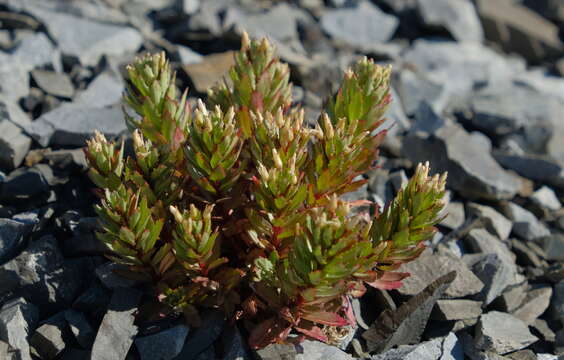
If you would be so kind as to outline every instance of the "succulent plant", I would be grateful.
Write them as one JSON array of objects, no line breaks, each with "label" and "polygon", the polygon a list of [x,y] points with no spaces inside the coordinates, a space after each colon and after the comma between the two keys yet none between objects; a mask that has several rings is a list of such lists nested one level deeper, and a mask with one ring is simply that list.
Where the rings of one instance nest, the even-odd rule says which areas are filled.
[{"label": "succulent plant", "polygon": [[[417,257],[435,231],[434,225],[441,219],[446,174],[429,176],[429,164],[420,164],[411,179],[398,193],[395,199],[381,211],[374,205],[374,217],[356,215],[351,209],[367,201],[347,202],[340,195],[356,190],[367,181],[358,176],[375,167],[379,144],[387,132],[382,127],[384,114],[390,101],[390,68],[377,65],[364,57],[346,72],[340,89],[326,104],[314,126],[305,124],[303,110],[292,106],[288,67],[275,57],[274,49],[267,40],[255,41],[244,35],[241,49],[229,74],[231,80],[209,90],[207,104],[200,101],[194,110],[176,88],[174,72],[163,54],[144,56],[128,67],[130,82],[123,101],[136,113],[127,112],[126,121],[132,132],[134,156],[124,159],[124,145],[107,140],[99,133],[89,141],[86,150],[92,180],[99,188],[100,204],[95,207],[103,227],[98,236],[111,252],[110,258],[141,274],[152,285],[156,298],[173,311],[182,312],[190,323],[198,325],[200,310],[211,307],[223,309],[228,318],[245,322],[250,332],[249,343],[254,349],[276,342],[298,341],[308,337],[331,343],[344,326],[356,324],[350,304],[350,296],[362,296],[368,285],[383,289],[397,288],[408,274],[395,272],[401,264]],[[297,336],[287,337],[293,331]]]}]

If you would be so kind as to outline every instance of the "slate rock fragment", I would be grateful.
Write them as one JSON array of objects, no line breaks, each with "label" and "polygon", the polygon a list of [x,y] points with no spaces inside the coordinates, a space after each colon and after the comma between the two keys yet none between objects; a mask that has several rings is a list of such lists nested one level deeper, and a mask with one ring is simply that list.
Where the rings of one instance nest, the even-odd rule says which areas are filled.
[{"label": "slate rock fragment", "polygon": [[185,325],[179,325],[151,335],[140,337],[135,340],[135,344],[140,354],[142,360],[170,360],[175,358],[181,351],[189,331],[189,327]]},{"label": "slate rock fragment", "polygon": [[483,351],[492,350],[499,354],[504,354],[522,349],[536,342],[538,338],[532,335],[524,322],[517,318],[509,314],[496,311],[491,311],[482,315],[476,327],[475,338],[476,346]]},{"label": "slate rock fragment", "polygon": [[5,303],[0,310],[0,340],[3,340],[19,353],[19,360],[31,360],[30,350],[28,340],[35,328],[39,319],[39,314],[38,310],[33,304],[29,303],[23,298],[17,298]]}]

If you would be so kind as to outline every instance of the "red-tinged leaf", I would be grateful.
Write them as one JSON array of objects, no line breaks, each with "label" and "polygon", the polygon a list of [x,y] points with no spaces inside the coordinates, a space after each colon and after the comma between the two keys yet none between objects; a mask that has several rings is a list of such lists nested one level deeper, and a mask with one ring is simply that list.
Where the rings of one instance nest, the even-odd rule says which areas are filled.
[{"label": "red-tinged leaf", "polygon": [[314,326],[310,329],[309,329],[298,327],[294,327],[294,329],[306,335],[307,336],[317,340],[320,341],[327,343],[328,342],[328,338],[327,337],[318,326]]},{"label": "red-tinged leaf", "polygon": [[345,316],[350,325],[354,325],[353,326],[357,323],[353,308],[351,303],[348,297],[347,296],[343,296],[343,300]]},{"label": "red-tinged leaf", "polygon": [[262,348],[272,343],[279,343],[285,340],[291,331],[291,327],[284,323],[283,320],[275,318],[270,318],[258,324],[252,331],[249,337],[249,346],[253,349],[257,349]]},{"label": "red-tinged leaf", "polygon": [[263,97],[261,93],[257,91],[253,91],[251,98],[252,107],[258,112],[262,112],[264,107]]},{"label": "red-tinged leaf", "polygon": [[302,318],[308,320],[318,323],[331,326],[344,326],[348,324],[347,320],[335,313],[323,311],[307,313],[302,314]]},{"label": "red-tinged leaf", "polygon": [[348,204],[353,207],[368,205],[369,206],[373,204],[373,202],[368,200],[364,200],[360,199],[361,200],[349,201]]},{"label": "red-tinged leaf", "polygon": [[401,280],[411,275],[409,273],[393,272],[385,272],[379,279],[369,282],[365,282],[369,285],[377,289],[385,290],[389,290],[396,289],[402,286]]}]

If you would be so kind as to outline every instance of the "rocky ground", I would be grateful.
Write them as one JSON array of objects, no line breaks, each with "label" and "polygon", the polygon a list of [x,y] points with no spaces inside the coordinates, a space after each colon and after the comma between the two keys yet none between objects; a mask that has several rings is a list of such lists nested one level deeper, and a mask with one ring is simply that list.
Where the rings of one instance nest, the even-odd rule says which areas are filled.
[{"label": "rocky ground", "polygon": [[[560,0],[363,0],[235,1],[207,0],[0,0],[0,359],[265,359],[315,359],[432,360],[557,359],[564,351],[564,217],[564,78],[564,2]],[[345,339],[339,348],[308,340],[299,346],[274,345],[254,353],[245,346],[245,334],[214,312],[207,313],[202,328],[190,329],[178,319],[143,321],[143,295],[132,281],[119,277],[92,233],[97,227],[93,212],[93,184],[85,177],[84,142],[98,128],[108,136],[123,136],[126,131],[119,106],[125,65],[141,52],[166,50],[178,71],[180,87],[189,86],[193,97],[205,94],[205,89],[226,74],[243,30],[256,37],[266,35],[276,42],[282,59],[291,64],[296,99],[307,108],[309,119],[314,120],[324,97],[334,91],[344,69],[362,54],[394,65],[394,103],[387,117],[396,122],[383,147],[380,168],[366,175],[370,183],[349,197],[387,203],[418,161],[429,160],[436,171],[449,170],[449,214],[426,254],[402,269],[413,274],[398,291],[373,291],[353,303],[359,322],[353,338]]]}]

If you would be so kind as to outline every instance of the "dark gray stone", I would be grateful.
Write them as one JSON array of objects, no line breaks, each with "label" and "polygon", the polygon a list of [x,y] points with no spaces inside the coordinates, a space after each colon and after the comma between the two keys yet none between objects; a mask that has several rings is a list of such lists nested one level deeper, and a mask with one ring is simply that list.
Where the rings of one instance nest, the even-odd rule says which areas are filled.
[{"label": "dark gray stone", "polygon": [[466,212],[471,216],[475,216],[481,219],[488,231],[502,240],[506,240],[509,236],[513,225],[512,222],[500,213],[491,207],[474,203],[467,203],[466,208]]},{"label": "dark gray stone", "polygon": [[447,214],[446,218],[439,223],[440,225],[453,230],[463,225],[465,221],[465,217],[464,204],[461,202],[449,202],[446,207],[445,214]]},{"label": "dark gray stone", "polygon": [[390,15],[384,13],[378,8],[367,1],[362,1],[353,8],[344,8],[331,10],[327,10],[323,15],[320,22],[323,30],[335,39],[354,46],[361,47],[369,47],[375,43],[382,43],[390,40],[397,28],[399,23],[398,19]]},{"label": "dark gray stone", "polygon": [[250,360],[251,356],[247,350],[246,341],[241,334],[238,327],[236,325],[226,326],[221,336],[222,341],[223,345],[223,359],[228,360]]},{"label": "dark gray stone", "polygon": [[495,159],[504,167],[515,171],[521,175],[529,179],[539,181],[549,185],[554,186],[560,189],[564,189],[564,168],[555,161],[548,158],[530,154],[522,155],[512,155],[508,154],[494,153]]},{"label": "dark gray stone", "polygon": [[2,264],[14,257],[26,244],[26,235],[31,231],[31,226],[22,222],[9,219],[0,218],[0,264]]},{"label": "dark gray stone", "polygon": [[17,298],[4,304],[0,310],[0,339],[6,342],[15,350],[19,352],[20,360],[31,360],[30,350],[28,342],[28,338],[35,329],[39,316],[38,310],[33,304],[29,303],[23,298]]},{"label": "dark gray stone", "polygon": [[170,360],[176,357],[181,351],[189,331],[189,327],[185,325],[178,325],[155,334],[142,337],[136,339],[135,344],[142,360]]},{"label": "dark gray stone", "polygon": [[[11,170],[17,168],[23,161],[31,145],[31,139],[23,133],[21,129],[11,122],[0,119],[0,168],[7,170]],[[0,112],[0,118],[3,117]]]},{"label": "dark gray stone", "polygon": [[[424,74],[408,69],[403,69],[399,75],[396,88],[404,110],[407,116],[417,115],[418,112],[422,112],[416,120],[419,124],[414,126],[420,129],[424,129],[432,133],[441,122],[435,118],[432,118],[432,112],[436,114],[442,113],[448,99],[448,95],[444,85],[432,80]],[[432,120],[434,124],[429,124]]]},{"label": "dark gray stone", "polygon": [[564,235],[557,233],[544,237],[542,240],[544,251],[546,255],[546,260],[560,261],[564,261]]},{"label": "dark gray stone", "polygon": [[60,312],[41,323],[31,337],[29,342],[33,352],[37,354],[42,359],[51,360],[56,358],[69,344],[72,336],[67,325],[64,313]]},{"label": "dark gray stone", "polygon": [[129,272],[127,267],[123,265],[111,262],[106,262],[96,268],[96,276],[106,288],[111,289],[134,287],[134,286],[139,284],[139,281],[128,278],[120,275],[119,273],[127,273]]},{"label": "dark gray stone", "polygon": [[418,12],[425,25],[433,28],[440,27],[447,29],[452,36],[458,41],[482,42],[484,38],[483,30],[474,5],[471,1],[461,0],[417,0]]},{"label": "dark gray stone", "polygon": [[20,199],[28,199],[32,197],[44,194],[49,191],[49,186],[48,179],[44,177],[45,172],[40,168],[44,166],[44,164],[38,164],[33,167],[29,168],[20,167],[9,174],[6,178],[1,189],[0,198],[13,200]]},{"label": "dark gray stone", "polygon": [[41,70],[33,70],[31,73],[33,79],[41,89],[47,93],[55,96],[67,98],[71,98],[74,94],[74,87],[68,75],[64,73],[59,73],[51,71]]},{"label": "dark gray stone", "polygon": [[430,341],[423,342],[417,345],[402,345],[395,349],[389,350],[384,353],[372,356],[370,360],[464,360],[464,355],[462,345],[455,334],[451,332],[444,338],[437,338]]},{"label": "dark gray stone", "polygon": [[508,271],[515,278],[515,282],[519,282],[517,275],[517,269],[515,263],[515,255],[510,250],[506,244],[485,230],[485,229],[471,229],[466,238],[470,248],[475,252],[485,254],[496,254]]},{"label": "dark gray stone", "polygon": [[512,312],[512,315],[529,325],[533,323],[539,317],[544,313],[549,306],[553,291],[551,286],[546,285],[544,286],[538,286],[529,291],[521,306]]},{"label": "dark gray stone", "polygon": [[133,289],[119,288],[114,291],[107,311],[103,319],[95,339],[92,350],[91,360],[124,360],[133,342],[134,338],[138,331],[137,326],[134,325],[135,315],[142,294],[138,291]]},{"label": "dark gray stone", "polygon": [[461,126],[450,124],[436,131],[434,135],[419,133],[406,136],[403,143],[403,151],[405,156],[415,163],[419,162],[428,161],[432,164],[434,173],[449,171],[449,181],[447,185],[465,197],[472,199],[483,199],[496,200],[512,198],[522,186],[517,178],[503,170],[491,156],[480,137],[467,133]]},{"label": "dark gray stone", "polygon": [[453,271],[441,277],[429,285],[420,293],[416,295],[403,304],[395,311],[385,310],[372,325],[370,329],[364,332],[362,336],[367,342],[367,347],[368,351],[385,351],[395,346],[416,343],[420,341],[420,338],[425,328],[431,312],[436,302],[445,292],[449,286],[456,279],[456,272]]},{"label": "dark gray stone", "polygon": [[531,334],[526,324],[519,319],[509,314],[496,311],[492,311],[482,315],[476,327],[475,340],[477,348],[485,351],[492,350],[499,354],[504,354],[522,349],[536,342],[539,339]]},{"label": "dark gray stone", "polygon": [[69,309],[64,312],[64,316],[69,326],[71,331],[79,345],[86,349],[91,348],[96,334],[94,330],[87,319],[84,314],[78,311],[73,309]]},{"label": "dark gray stone", "polygon": [[502,205],[502,211],[509,219],[513,221],[513,225],[512,230],[516,235],[525,240],[531,240],[550,235],[549,229],[541,222],[537,219],[535,215],[522,207],[512,202],[507,202]]},{"label": "dark gray stone", "polygon": [[264,360],[292,359],[301,360],[323,360],[327,359],[342,360],[353,360],[352,356],[333,346],[318,341],[306,340],[298,345],[291,345],[273,344],[256,351],[257,359]]},{"label": "dark gray stone", "polygon": [[104,309],[108,306],[110,299],[110,292],[100,285],[96,284],[87,289],[79,296],[76,299],[73,303],[73,308],[86,313],[97,313]]},{"label": "dark gray stone", "polygon": [[218,338],[224,329],[225,321],[225,316],[221,311],[211,310],[202,314],[202,322],[201,326],[195,329],[188,338],[180,354],[175,359],[179,360],[192,358],[212,345],[214,341]]},{"label": "dark gray stone", "polygon": [[478,301],[461,299],[442,299],[438,300],[431,314],[431,319],[444,321],[473,319],[479,317],[482,313],[482,302]]},{"label": "dark gray stone", "polygon": [[482,282],[484,286],[480,294],[476,296],[476,298],[483,301],[485,306],[489,304],[502,294],[505,289],[516,283],[516,274],[504,261],[500,259],[499,255],[495,253],[485,254],[467,255],[463,256],[463,260],[470,262],[473,272]]}]

